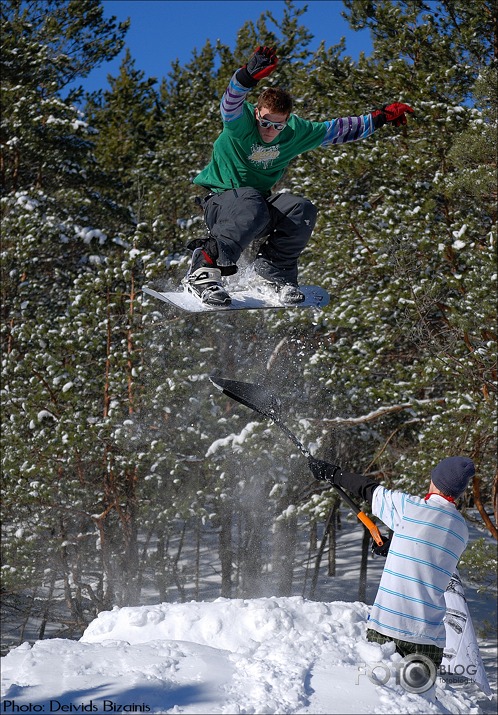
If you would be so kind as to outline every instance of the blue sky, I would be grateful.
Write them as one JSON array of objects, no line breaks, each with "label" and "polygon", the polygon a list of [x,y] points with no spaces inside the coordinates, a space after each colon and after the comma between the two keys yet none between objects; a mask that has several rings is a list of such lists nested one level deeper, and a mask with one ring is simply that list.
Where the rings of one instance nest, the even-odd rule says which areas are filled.
[{"label": "blue sky", "polygon": [[[116,16],[120,22],[130,17],[131,25],[126,36],[126,45],[135,61],[136,69],[144,71],[146,77],[155,76],[159,81],[168,74],[172,62],[177,58],[183,66],[191,59],[194,48],[201,49],[209,38],[214,44],[218,39],[232,48],[236,45],[237,32],[247,20],[256,21],[264,11],[270,10],[277,20],[282,19],[285,5],[281,0],[103,0],[105,17]],[[308,11],[299,19],[315,37],[310,47],[314,49],[323,40],[329,46],[337,43],[343,35],[346,39],[346,54],[356,59],[362,50],[368,54],[371,50],[369,31],[353,32],[341,14],[344,9],[342,0],[308,0],[308,2],[294,2],[296,7],[308,6]],[[124,50],[116,59],[97,68],[83,81],[76,81],[87,91],[107,88],[107,74],[117,75],[124,55]]]}]

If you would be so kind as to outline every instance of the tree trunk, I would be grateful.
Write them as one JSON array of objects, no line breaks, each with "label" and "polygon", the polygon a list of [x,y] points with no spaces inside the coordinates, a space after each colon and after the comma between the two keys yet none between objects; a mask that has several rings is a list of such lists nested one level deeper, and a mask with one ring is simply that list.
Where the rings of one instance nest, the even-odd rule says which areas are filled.
[{"label": "tree trunk", "polygon": [[199,588],[200,584],[200,567],[201,559],[200,555],[201,549],[201,535],[202,523],[200,519],[198,519],[196,525],[195,531],[196,549],[195,564],[194,587],[194,599],[198,601],[200,597],[200,592]]},{"label": "tree trunk", "polygon": [[[476,507],[477,508],[482,519],[488,530],[495,539],[498,540],[498,530],[487,513],[482,502],[480,490],[480,479],[476,476],[473,477],[473,496]],[[494,506],[495,521],[498,517],[498,492],[497,488],[498,478],[498,471],[495,474],[493,489],[493,508]]]},{"label": "tree trunk", "polygon": [[325,548],[327,542],[328,534],[331,522],[333,518],[334,511],[333,507],[329,513],[325,526],[322,539],[320,545],[316,558],[310,591],[309,598],[313,599],[315,594],[316,588],[318,582],[319,572],[321,561]]},{"label": "tree trunk", "polygon": [[328,533],[329,537],[328,564],[328,576],[332,577],[336,575],[336,555],[337,533],[337,524],[339,509],[339,502],[337,501],[332,508],[332,518],[330,524]]},{"label": "tree trunk", "polygon": [[241,580],[241,596],[244,598],[255,598],[259,597],[263,594],[262,583],[262,549],[263,531],[260,525],[253,523],[249,523],[244,531],[244,543],[242,547]]},{"label": "tree trunk", "polygon": [[363,532],[361,556],[358,596],[358,600],[362,602],[366,601],[367,572],[368,558],[370,543],[370,533],[365,528]]},{"label": "tree trunk", "polygon": [[165,602],[167,595],[166,563],[166,556],[168,548],[168,544],[163,530],[158,533],[157,540],[156,554],[157,556],[157,565],[155,569],[155,580],[159,595],[160,602]]},{"label": "tree trunk", "polygon": [[220,513],[221,525],[219,537],[219,550],[221,566],[221,596],[227,598],[231,598],[233,585],[232,578],[233,548],[232,537],[233,519],[232,508],[231,504],[223,502],[220,507]]},{"label": "tree trunk", "polygon": [[275,527],[272,560],[272,570],[275,576],[275,595],[280,596],[290,596],[292,592],[294,565],[297,537],[297,519],[294,515],[275,522]]}]

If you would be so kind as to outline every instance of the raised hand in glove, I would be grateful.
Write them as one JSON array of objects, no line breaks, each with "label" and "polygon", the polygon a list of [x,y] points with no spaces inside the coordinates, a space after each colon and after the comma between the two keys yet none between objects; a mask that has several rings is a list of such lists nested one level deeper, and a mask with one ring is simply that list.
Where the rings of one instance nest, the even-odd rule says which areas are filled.
[{"label": "raised hand in glove", "polygon": [[245,66],[238,70],[237,75],[237,79],[244,87],[252,87],[256,85],[260,79],[267,76],[273,72],[277,66],[278,60],[275,49],[264,46],[259,46],[254,52]]},{"label": "raised hand in glove", "polygon": [[386,123],[390,123],[396,127],[407,124],[406,113],[414,113],[414,110],[409,105],[402,103],[393,103],[385,106],[381,109],[372,111],[372,115],[376,129]]},{"label": "raised hand in glove", "polygon": [[337,465],[333,465],[323,460],[316,459],[312,456],[308,456],[308,465],[315,479],[322,481],[327,481],[332,484],[334,484],[334,477],[337,472],[341,472],[341,468]]}]

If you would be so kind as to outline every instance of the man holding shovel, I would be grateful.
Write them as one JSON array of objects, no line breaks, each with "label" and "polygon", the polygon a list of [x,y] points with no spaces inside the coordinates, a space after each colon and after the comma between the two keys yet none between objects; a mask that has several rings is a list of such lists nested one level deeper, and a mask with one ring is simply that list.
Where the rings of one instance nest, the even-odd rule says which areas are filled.
[{"label": "man holding shovel", "polygon": [[357,495],[371,504],[373,513],[394,532],[379,587],[369,618],[367,640],[379,643],[394,641],[397,650],[403,657],[415,653],[429,657],[438,668],[441,663],[446,639],[444,620],[446,610],[445,592],[468,541],[468,531],[465,521],[456,508],[455,500],[463,494],[475,472],[474,464],[470,458],[456,456],[442,459],[432,471],[429,491],[424,498],[385,488],[373,479],[362,475],[344,472],[339,467],[310,456],[308,463],[315,478],[327,481]]},{"label": "man holding shovel", "polygon": [[[394,642],[397,651],[414,669],[404,674],[405,687],[409,686],[410,692],[424,693],[433,681],[437,666],[446,674],[463,665],[465,673],[474,674],[474,680],[487,696],[492,694],[484,669],[456,565],[467,544],[468,534],[466,524],[456,508],[455,500],[463,494],[475,472],[473,461],[464,457],[451,457],[441,460],[433,470],[428,494],[423,499],[402,492],[385,489],[377,481],[358,474],[346,473],[339,467],[313,457],[309,451],[281,420],[281,402],[263,386],[224,378],[217,373],[210,376],[211,382],[226,395],[274,422],[308,460],[308,464],[315,478],[329,482],[372,535],[374,552],[388,558],[369,621],[372,625],[367,632],[368,640],[379,643]],[[345,489],[371,503],[373,511],[393,532],[391,540],[383,537],[378,528],[347,493]]]}]

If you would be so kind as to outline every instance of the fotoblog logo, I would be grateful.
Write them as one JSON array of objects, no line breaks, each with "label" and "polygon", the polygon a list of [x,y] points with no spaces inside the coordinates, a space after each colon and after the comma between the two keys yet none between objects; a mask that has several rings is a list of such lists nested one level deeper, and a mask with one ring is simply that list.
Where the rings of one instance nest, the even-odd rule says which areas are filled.
[{"label": "fotoblog logo", "polygon": [[360,675],[366,675],[373,684],[378,685],[385,685],[394,676],[395,682],[400,685],[408,692],[418,694],[423,693],[430,689],[436,681],[437,675],[436,667],[431,659],[420,654],[413,653],[405,657],[397,663],[392,664],[388,664],[381,662],[376,662],[359,666],[355,684],[359,684]]}]

